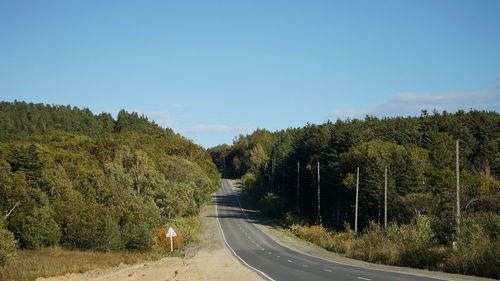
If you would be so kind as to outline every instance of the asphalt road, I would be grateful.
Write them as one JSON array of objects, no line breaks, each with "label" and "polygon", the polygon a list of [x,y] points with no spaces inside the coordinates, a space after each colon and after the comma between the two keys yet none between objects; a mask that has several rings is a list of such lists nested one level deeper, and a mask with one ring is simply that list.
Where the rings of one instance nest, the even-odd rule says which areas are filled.
[{"label": "asphalt road", "polygon": [[299,280],[318,281],[322,280],[355,281],[369,280],[378,281],[407,280],[419,281],[426,280],[443,280],[420,276],[380,270],[368,269],[355,266],[341,264],[314,257],[294,251],[277,243],[253,224],[252,220],[242,209],[238,196],[229,180],[223,179],[221,189],[216,193],[217,215],[226,245],[230,250],[241,262],[269,280]]}]

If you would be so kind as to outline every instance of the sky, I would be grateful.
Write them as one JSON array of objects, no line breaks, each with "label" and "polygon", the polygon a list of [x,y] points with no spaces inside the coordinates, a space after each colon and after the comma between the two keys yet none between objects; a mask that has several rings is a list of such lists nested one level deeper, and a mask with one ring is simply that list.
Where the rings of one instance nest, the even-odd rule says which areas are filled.
[{"label": "sky", "polygon": [[419,116],[422,109],[454,112],[459,109],[500,110],[500,0],[445,0],[315,1],[276,0],[130,1],[125,0],[17,1],[0,0],[0,100],[69,105],[91,109],[94,113],[109,112],[115,116],[120,109],[139,112],[164,127],[168,127],[207,148],[224,143],[230,144],[238,134],[248,134],[257,128],[265,128],[271,131],[349,118],[362,118],[367,115],[384,116]]}]

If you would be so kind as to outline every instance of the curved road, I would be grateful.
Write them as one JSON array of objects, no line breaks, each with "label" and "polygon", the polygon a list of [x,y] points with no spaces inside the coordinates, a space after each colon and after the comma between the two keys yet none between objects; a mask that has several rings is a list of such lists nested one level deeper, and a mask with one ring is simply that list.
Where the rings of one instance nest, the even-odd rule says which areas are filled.
[{"label": "curved road", "polygon": [[371,280],[375,281],[410,280],[414,281],[443,280],[414,275],[370,269],[341,264],[314,257],[294,251],[279,244],[255,226],[252,221],[243,210],[231,180],[222,179],[222,187],[216,194],[217,214],[219,222],[226,245],[241,262],[269,280],[299,280],[318,281],[323,280],[354,281]]}]

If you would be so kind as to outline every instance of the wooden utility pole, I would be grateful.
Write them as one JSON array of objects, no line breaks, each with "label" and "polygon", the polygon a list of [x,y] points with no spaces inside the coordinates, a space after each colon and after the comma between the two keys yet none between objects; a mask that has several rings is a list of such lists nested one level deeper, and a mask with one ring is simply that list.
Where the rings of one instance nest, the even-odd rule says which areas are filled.
[{"label": "wooden utility pole", "polygon": [[299,193],[300,187],[300,163],[298,160],[297,165],[297,194],[296,199],[297,197],[297,203],[296,210],[299,214],[300,212],[299,195],[301,194]]},{"label": "wooden utility pole", "polygon": [[460,221],[460,179],[459,160],[459,140],[457,140],[456,143],[456,219],[457,231],[459,231]]},{"label": "wooden utility pole", "polygon": [[275,162],[275,155],[272,160],[271,171],[271,191],[273,194],[274,190],[274,178]]},{"label": "wooden utility pole", "polygon": [[358,229],[358,207],[359,183],[359,167],[357,167],[356,185],[356,190],[355,207],[355,233],[357,233]]},{"label": "wooden utility pole", "polygon": [[384,228],[387,228],[387,166],[385,166],[384,177],[385,175],[385,179],[384,196]]},{"label": "wooden utility pole", "polygon": [[317,187],[318,206],[317,223],[319,225],[321,225],[321,221],[320,206],[320,171],[319,160],[317,163],[317,174],[318,178],[317,182],[318,186]]}]

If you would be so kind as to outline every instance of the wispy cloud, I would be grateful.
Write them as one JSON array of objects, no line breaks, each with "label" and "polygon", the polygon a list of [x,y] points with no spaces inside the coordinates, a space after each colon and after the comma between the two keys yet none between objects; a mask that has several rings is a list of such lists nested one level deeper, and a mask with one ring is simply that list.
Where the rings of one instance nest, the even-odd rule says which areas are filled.
[{"label": "wispy cloud", "polygon": [[[202,135],[206,136],[210,135],[212,136],[229,133],[234,134],[239,134],[248,133],[254,130],[255,127],[245,124],[230,125],[222,124],[187,124],[185,119],[192,119],[193,115],[189,113],[186,113],[180,116],[174,116],[168,111],[153,111],[135,110],[135,111],[148,117],[149,119],[154,121],[161,126],[170,128],[177,132],[188,136],[191,135]],[[186,114],[190,115],[191,118],[186,118]]]},{"label": "wispy cloud", "polygon": [[500,91],[471,91],[469,92],[446,92],[424,93],[399,93],[391,96],[381,103],[371,105],[365,108],[349,109],[336,109],[331,111],[328,117],[344,119],[349,118],[360,118],[366,115],[385,116],[412,116],[419,115],[423,109],[431,111],[434,110],[442,111],[444,110],[452,112],[461,109],[500,110]]},{"label": "wispy cloud", "polygon": [[172,104],[167,107],[169,108],[182,108],[187,107],[190,105],[186,104]]},{"label": "wispy cloud", "polygon": [[196,125],[191,125],[187,127],[184,131],[184,132],[189,133],[199,134],[200,133],[241,133],[253,131],[254,127],[245,124],[241,124],[233,126],[218,124],[206,125],[208,124],[198,124]]},{"label": "wispy cloud", "polygon": [[170,113],[167,111],[152,111],[136,110],[132,110],[140,114],[142,114],[148,117],[148,119],[155,121],[158,125],[163,126],[161,127],[171,128],[177,131],[175,127],[179,125],[180,123],[179,121],[175,120],[170,117]]}]

